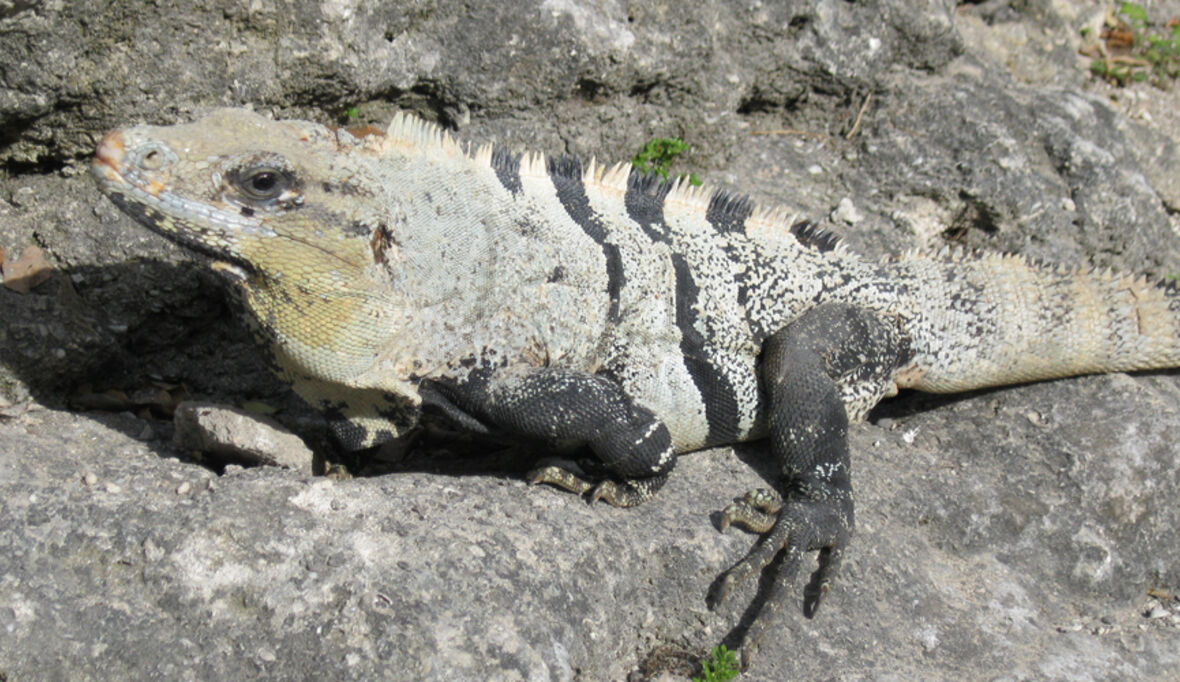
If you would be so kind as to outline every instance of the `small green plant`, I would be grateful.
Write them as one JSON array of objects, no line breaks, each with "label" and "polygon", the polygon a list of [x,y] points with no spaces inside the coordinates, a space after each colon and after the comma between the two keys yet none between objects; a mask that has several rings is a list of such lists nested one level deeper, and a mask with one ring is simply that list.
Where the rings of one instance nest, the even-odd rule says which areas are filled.
[{"label": "small green plant", "polygon": [[1137,3],[1129,2],[1123,2],[1118,13],[1125,15],[1134,23],[1141,27],[1146,26],[1147,22],[1146,10],[1142,6]]},{"label": "small green plant", "polygon": [[359,117],[359,110],[356,106],[345,108],[341,113],[339,119],[342,124],[351,124],[356,122]]},{"label": "small green plant", "polygon": [[[632,159],[632,164],[634,168],[643,173],[655,173],[667,181],[670,167],[673,161],[680,155],[689,150],[690,146],[680,138],[652,138]],[[698,186],[702,184],[700,179],[693,173],[687,173],[688,181],[691,185]]]},{"label": "small green plant", "polygon": [[735,678],[739,675],[740,669],[735,654],[724,645],[719,645],[710,652],[708,659],[702,661],[703,677],[694,677],[692,682],[726,682]]},{"label": "small green plant", "polygon": [[1083,54],[1095,57],[1089,66],[1092,73],[1116,85],[1147,81],[1166,90],[1180,74],[1180,20],[1170,19],[1162,25],[1149,20],[1144,6],[1133,2],[1123,2],[1116,13],[1109,13],[1099,42],[1083,48]]}]

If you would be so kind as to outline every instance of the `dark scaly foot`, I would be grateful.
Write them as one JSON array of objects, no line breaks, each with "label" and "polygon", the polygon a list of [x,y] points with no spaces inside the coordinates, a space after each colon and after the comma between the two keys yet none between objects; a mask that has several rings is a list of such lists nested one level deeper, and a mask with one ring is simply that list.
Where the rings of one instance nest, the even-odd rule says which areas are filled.
[{"label": "dark scaly foot", "polygon": [[712,609],[722,602],[739,583],[769,566],[781,552],[782,560],[774,569],[761,609],[745,633],[741,656],[743,667],[748,665],[764,633],[773,625],[788,596],[806,553],[818,550],[818,565],[804,599],[804,615],[813,616],[829,588],[853,529],[853,501],[847,435],[850,404],[861,415],[890,388],[892,372],[908,357],[896,326],[875,312],[853,306],[828,303],[809,310],[765,341],[760,358],[760,379],[767,398],[767,423],[771,450],[780,465],[783,500],[770,491],[754,491],[723,511],[721,526],[736,522],[763,535],[743,560],[721,575],[711,588],[707,602]]},{"label": "dark scaly foot", "polygon": [[790,600],[790,592],[806,552],[818,550],[818,569],[814,572],[804,604],[804,613],[809,617],[814,615],[838,570],[843,551],[851,535],[853,520],[851,498],[845,497],[825,500],[793,499],[783,503],[777,519],[744,558],[720,576],[710,591],[707,602],[710,609],[716,609],[735,587],[770,564],[780,552],[785,553],[766,594],[763,606],[745,634],[741,654],[743,667],[747,666],[763,635],[775,622],[783,604]]}]

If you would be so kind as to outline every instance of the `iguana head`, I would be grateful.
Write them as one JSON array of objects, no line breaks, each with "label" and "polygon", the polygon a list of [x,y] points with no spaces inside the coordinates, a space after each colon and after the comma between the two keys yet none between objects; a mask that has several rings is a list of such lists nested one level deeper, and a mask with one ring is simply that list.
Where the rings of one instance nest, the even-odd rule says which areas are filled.
[{"label": "iguana head", "polygon": [[[370,231],[346,215],[330,215],[334,204],[343,210],[350,204],[331,200],[330,195],[362,191],[354,170],[339,169],[340,145],[356,146],[355,138],[312,123],[270,120],[242,109],[224,109],[192,123],[168,127],[140,126],[113,131],[102,138],[91,171],[103,191],[122,209],[153,230],[220,263],[222,272],[244,279],[252,277],[298,278],[316,273],[317,279],[337,269],[341,274],[367,267],[372,261],[371,248],[359,236]],[[295,257],[283,257],[289,250]]]},{"label": "iguana head", "polygon": [[[138,126],[110,132],[101,140],[91,170],[100,187],[121,209],[158,233],[213,260],[213,268],[225,276],[253,316],[260,338],[274,350],[276,362],[292,375],[344,383],[359,382],[363,372],[373,373],[380,347],[396,354],[398,334],[408,326],[403,316],[417,307],[401,289],[402,260],[391,214],[399,205],[373,168],[379,158],[386,165],[398,163],[380,135],[371,140],[304,121],[274,121],[242,109],[225,109],[188,124],[164,127]],[[405,380],[414,369],[382,368],[379,383],[387,388]]]}]

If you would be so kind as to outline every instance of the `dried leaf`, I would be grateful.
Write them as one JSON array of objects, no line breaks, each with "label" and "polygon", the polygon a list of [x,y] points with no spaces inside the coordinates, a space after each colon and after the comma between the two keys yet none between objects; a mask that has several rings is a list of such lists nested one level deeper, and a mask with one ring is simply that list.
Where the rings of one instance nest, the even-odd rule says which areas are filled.
[{"label": "dried leaf", "polygon": [[1132,47],[1135,41],[1133,32],[1128,29],[1121,27],[1114,27],[1105,32],[1103,36],[1108,49],[1124,49]]},{"label": "dried leaf", "polygon": [[346,128],[346,131],[355,137],[360,138],[372,136],[383,136],[385,131],[372,125],[364,124],[366,125],[351,126]]},{"label": "dried leaf", "polygon": [[45,257],[43,252],[39,247],[31,246],[25,248],[17,259],[5,262],[1,265],[4,286],[19,293],[27,293],[32,289],[47,280],[52,272],[52,266]]}]

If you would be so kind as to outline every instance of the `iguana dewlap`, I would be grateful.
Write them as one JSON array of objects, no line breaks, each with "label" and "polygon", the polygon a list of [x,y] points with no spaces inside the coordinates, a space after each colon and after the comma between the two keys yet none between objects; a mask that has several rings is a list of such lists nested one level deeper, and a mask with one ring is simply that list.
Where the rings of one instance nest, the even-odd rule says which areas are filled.
[{"label": "iguana dewlap", "polygon": [[[250,320],[280,373],[305,400],[324,411],[344,446],[355,449],[380,443],[412,429],[425,409],[442,415],[459,428],[543,441],[574,441],[588,446],[611,475],[599,482],[560,462],[537,470],[531,477],[625,506],[645,501],[664,483],[680,452],[765,437],[782,469],[777,494],[758,490],[726,510],[724,518],[768,535],[714,586],[714,603],[785,550],[786,555],[761,616],[746,636],[747,657],[809,550],[821,552],[816,584],[827,587],[854,526],[846,427],[900,387],[946,393],[1073,374],[1180,366],[1180,295],[1174,287],[1105,273],[1049,268],[1012,256],[947,253],[932,257],[909,254],[880,263],[858,258],[828,234],[729,194],[634,174],[626,164],[609,167],[485,146],[464,147],[433,125],[399,114],[384,135],[362,137],[303,121],[273,121],[247,111],[226,109],[185,126],[136,126],[107,134],[92,169],[103,191],[122,209],[153,230],[209,258],[250,312]],[[806,606],[814,611],[823,589]]]}]

